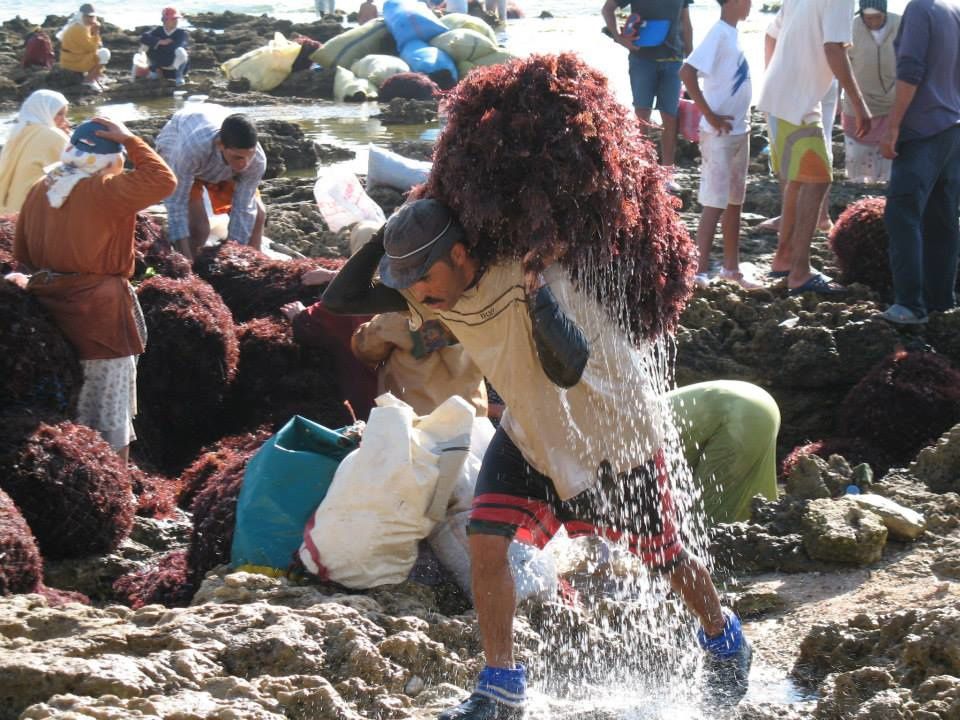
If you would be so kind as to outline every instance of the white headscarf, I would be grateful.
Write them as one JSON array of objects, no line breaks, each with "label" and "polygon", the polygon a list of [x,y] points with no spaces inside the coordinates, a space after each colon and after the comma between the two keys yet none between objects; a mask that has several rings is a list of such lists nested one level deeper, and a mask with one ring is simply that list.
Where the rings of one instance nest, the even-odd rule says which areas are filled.
[{"label": "white headscarf", "polygon": [[64,95],[55,91],[43,89],[33,92],[22,104],[15,123],[8,137],[8,142],[14,138],[17,134],[30,124],[35,124],[52,128],[56,127],[55,118],[62,108],[68,106],[68,101]]},{"label": "white headscarf", "polygon": [[64,35],[69,27],[75,24],[83,24],[83,14],[78,10],[73,13],[61,29],[57,32],[56,37],[57,41],[62,41]]},{"label": "white headscarf", "polygon": [[88,152],[69,143],[61,155],[61,161],[55,165],[48,171],[46,176],[49,184],[47,194],[51,207],[58,208],[62,206],[74,188],[80,181],[94,176],[124,157],[124,152],[101,154]]}]

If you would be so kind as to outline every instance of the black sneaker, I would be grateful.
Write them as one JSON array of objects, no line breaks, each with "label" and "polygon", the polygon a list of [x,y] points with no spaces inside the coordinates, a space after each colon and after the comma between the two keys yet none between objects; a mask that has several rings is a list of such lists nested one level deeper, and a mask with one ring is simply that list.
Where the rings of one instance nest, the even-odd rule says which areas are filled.
[{"label": "black sneaker", "polygon": [[521,720],[524,716],[524,710],[522,706],[510,706],[499,702],[485,695],[474,692],[471,696],[457,706],[443,712],[438,716],[438,720]]},{"label": "black sneaker", "polygon": [[749,686],[749,674],[752,658],[752,648],[746,637],[742,637],[738,651],[734,654],[723,657],[706,651],[705,666],[705,678],[708,691],[715,703],[723,705],[735,705],[744,697]]}]

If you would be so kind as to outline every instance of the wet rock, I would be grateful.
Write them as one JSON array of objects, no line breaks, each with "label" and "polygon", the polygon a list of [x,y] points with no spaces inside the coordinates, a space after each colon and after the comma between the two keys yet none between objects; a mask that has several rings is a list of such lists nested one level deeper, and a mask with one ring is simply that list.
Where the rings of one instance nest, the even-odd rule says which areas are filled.
[{"label": "wet rock", "polygon": [[735,596],[732,602],[732,607],[741,618],[754,618],[763,616],[782,609],[786,607],[786,600],[775,590],[763,588],[751,588]]},{"label": "wet rock", "polygon": [[943,435],[934,446],[923,448],[910,467],[910,473],[929,486],[931,490],[938,492],[960,492],[960,423]]},{"label": "wet rock", "polygon": [[335,71],[328,69],[315,70],[311,69],[306,69],[291,74],[286,80],[270,92],[278,96],[293,96],[305,98],[319,98],[332,99]]},{"label": "wet rock", "polygon": [[828,562],[863,564],[874,562],[880,558],[886,541],[888,532],[881,518],[870,511],[861,508],[849,498],[841,498],[837,500],[821,499],[811,501],[803,517],[803,539],[804,547],[811,558]]},{"label": "wet rock", "polygon": [[814,455],[808,455],[799,459],[794,467],[787,477],[787,493],[798,498],[811,499],[832,497],[833,492],[827,486],[824,480],[828,468],[826,462]]},{"label": "wet rock", "polygon": [[437,101],[408,100],[397,98],[386,104],[381,104],[381,109],[378,118],[384,125],[399,124],[408,124],[417,125],[431,123],[437,119],[438,107]]},{"label": "wet rock", "polygon": [[924,531],[927,523],[921,514],[903,506],[888,498],[874,494],[849,495],[851,500],[859,506],[877,515],[882,519],[891,539],[910,541],[917,539]]},{"label": "wet rock", "polygon": [[952,607],[932,610],[906,610],[884,615],[859,614],[846,622],[815,625],[801,644],[800,655],[793,669],[794,676],[805,684],[816,686],[826,679],[821,688],[822,694],[815,717],[837,719],[898,718],[897,711],[903,709],[905,718],[954,718],[960,706],[960,609]]}]

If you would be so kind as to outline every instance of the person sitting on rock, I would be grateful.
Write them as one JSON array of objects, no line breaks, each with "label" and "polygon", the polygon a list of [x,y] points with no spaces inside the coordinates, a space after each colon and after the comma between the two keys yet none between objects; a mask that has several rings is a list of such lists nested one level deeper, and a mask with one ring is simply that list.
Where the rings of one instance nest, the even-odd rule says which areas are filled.
[{"label": "person sitting on rock", "polygon": [[25,39],[24,52],[22,60],[22,68],[27,69],[39,68],[48,69],[54,65],[55,55],[50,38],[42,28],[34,27]]},{"label": "person sitting on rock", "polygon": [[188,33],[177,25],[182,16],[175,7],[164,7],[161,13],[162,25],[142,34],[140,40],[141,44],[147,47],[146,53],[149,63],[150,79],[155,79],[161,74],[167,79],[173,78],[178,86],[184,84],[189,58],[187,50],[189,39]]},{"label": "person sitting on rock", "polygon": [[67,133],[71,130],[66,117],[68,101],[61,93],[50,90],[36,90],[22,104],[15,123],[0,154],[0,213],[13,213],[19,211],[31,187],[44,173],[44,168],[58,161],[69,140]]},{"label": "person sitting on rock", "polygon": [[109,49],[102,47],[101,26],[94,8],[90,3],[84,3],[57,35],[61,44],[60,57],[60,65],[66,70],[83,73],[83,84],[94,92],[102,92],[105,79],[104,66],[109,62],[111,55]]},{"label": "person sitting on rock", "polygon": [[[136,407],[136,356],[143,352],[146,340],[145,324],[134,292],[128,281],[135,269],[134,236],[136,214],[171,193],[177,181],[169,167],[143,140],[132,135],[124,126],[99,117],[78,125],[58,162],[43,180],[34,184],[17,219],[14,242],[14,257],[32,273],[27,289],[44,306],[77,352],[84,373],[78,402],[77,421],[98,431],[124,461],[134,436],[132,422]],[[123,171],[126,157],[136,166],[132,172]]]},{"label": "person sitting on rock", "polygon": [[260,250],[265,219],[265,209],[259,197],[258,187],[266,168],[266,156],[258,141],[257,130],[248,117],[241,114],[230,115],[219,125],[213,116],[222,109],[212,104],[195,109],[187,108],[176,113],[161,130],[156,141],[158,151],[176,173],[178,184],[175,192],[165,200],[168,214],[168,235],[172,244],[190,261],[209,238],[210,222],[202,195],[206,191],[214,214],[230,212],[227,239]]},{"label": "person sitting on rock", "polygon": [[363,24],[380,16],[374,0],[364,0],[360,6],[358,12],[357,20],[358,24]]}]

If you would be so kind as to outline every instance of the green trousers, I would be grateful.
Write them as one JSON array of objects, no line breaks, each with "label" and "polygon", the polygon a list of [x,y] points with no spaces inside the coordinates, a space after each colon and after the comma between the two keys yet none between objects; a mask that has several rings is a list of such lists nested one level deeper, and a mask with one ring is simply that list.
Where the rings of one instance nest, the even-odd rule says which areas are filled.
[{"label": "green trousers", "polygon": [[776,471],[776,439],[780,422],[779,410],[773,398],[761,388],[747,382],[722,380],[696,384],[676,389],[667,394],[681,438],[685,457],[692,470],[694,480],[701,489],[705,513],[710,524],[740,521],[750,518],[750,499],[758,494],[772,500],[777,498]]}]

